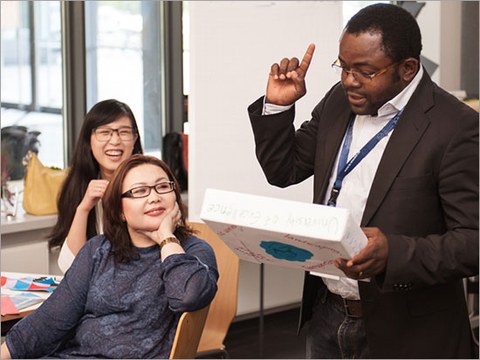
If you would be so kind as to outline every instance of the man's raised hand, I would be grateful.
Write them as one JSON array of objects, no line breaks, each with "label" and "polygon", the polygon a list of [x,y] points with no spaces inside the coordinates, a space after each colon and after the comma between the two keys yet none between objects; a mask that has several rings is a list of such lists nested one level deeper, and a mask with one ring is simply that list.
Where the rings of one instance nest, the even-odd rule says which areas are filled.
[{"label": "man's raised hand", "polygon": [[266,94],[268,102],[278,105],[291,105],[306,94],[305,77],[311,62],[315,48],[315,44],[310,44],[301,62],[295,57],[290,59],[285,58],[280,61],[280,64],[274,63],[271,68],[267,85],[267,90]]}]

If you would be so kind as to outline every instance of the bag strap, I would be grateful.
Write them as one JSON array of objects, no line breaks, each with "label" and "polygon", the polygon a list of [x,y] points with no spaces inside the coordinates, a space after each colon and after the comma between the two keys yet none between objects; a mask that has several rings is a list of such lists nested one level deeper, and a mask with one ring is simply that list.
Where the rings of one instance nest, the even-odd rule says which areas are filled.
[{"label": "bag strap", "polygon": [[28,150],[26,154],[22,160],[22,166],[23,164],[26,168],[27,167],[31,159],[36,155],[33,151],[29,150]]}]

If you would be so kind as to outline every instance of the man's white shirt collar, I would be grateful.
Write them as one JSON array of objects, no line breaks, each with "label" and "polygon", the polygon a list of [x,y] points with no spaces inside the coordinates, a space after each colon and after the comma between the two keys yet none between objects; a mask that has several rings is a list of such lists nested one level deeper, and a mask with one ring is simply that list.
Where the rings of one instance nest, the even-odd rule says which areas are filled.
[{"label": "man's white shirt collar", "polygon": [[378,117],[386,116],[399,111],[406,106],[417,87],[423,76],[424,71],[422,66],[420,63],[420,68],[418,72],[412,81],[398,94],[392,99],[385,103],[378,111]]}]

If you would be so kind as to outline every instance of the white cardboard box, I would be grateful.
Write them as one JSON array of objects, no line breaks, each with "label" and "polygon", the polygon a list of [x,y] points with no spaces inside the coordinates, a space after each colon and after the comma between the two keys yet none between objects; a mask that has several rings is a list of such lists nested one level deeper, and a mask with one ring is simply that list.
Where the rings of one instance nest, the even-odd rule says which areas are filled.
[{"label": "white cardboard box", "polygon": [[334,266],[334,260],[339,257],[349,259],[367,245],[367,239],[360,227],[353,222],[347,209],[337,208],[320,205],[212,189],[206,189],[200,217],[241,259],[252,262],[271,264],[302,269],[323,276],[336,278],[346,275]]}]

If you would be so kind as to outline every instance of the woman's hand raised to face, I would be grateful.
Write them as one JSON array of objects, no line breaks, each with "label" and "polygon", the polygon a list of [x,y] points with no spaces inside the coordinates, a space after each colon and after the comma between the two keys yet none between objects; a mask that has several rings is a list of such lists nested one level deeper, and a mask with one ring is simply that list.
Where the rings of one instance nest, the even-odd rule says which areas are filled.
[{"label": "woman's hand raised to face", "polygon": [[79,208],[88,212],[92,209],[103,196],[108,185],[110,181],[101,179],[94,179],[96,180],[91,180],[88,186],[84,196],[81,202],[78,207]]},{"label": "woman's hand raised to face", "polygon": [[141,232],[143,233],[152,240],[158,244],[160,244],[165,238],[170,237],[174,237],[174,232],[177,226],[177,225],[181,218],[181,212],[176,201],[174,206],[170,212],[166,213],[158,229],[158,230],[150,232],[146,231]]},{"label": "woman's hand raised to face", "polygon": [[310,44],[301,62],[295,57],[290,59],[286,58],[282,59],[279,65],[277,62],[272,65],[268,80],[266,96],[269,103],[280,105],[289,105],[294,103],[299,99],[306,94],[306,90],[305,77],[311,62],[315,48],[315,44]]},{"label": "woman's hand raised to face", "polygon": [[159,227],[158,232],[159,243],[167,237],[173,236],[175,230],[177,225],[181,218],[181,212],[176,201],[173,209],[168,213],[165,216]]}]

